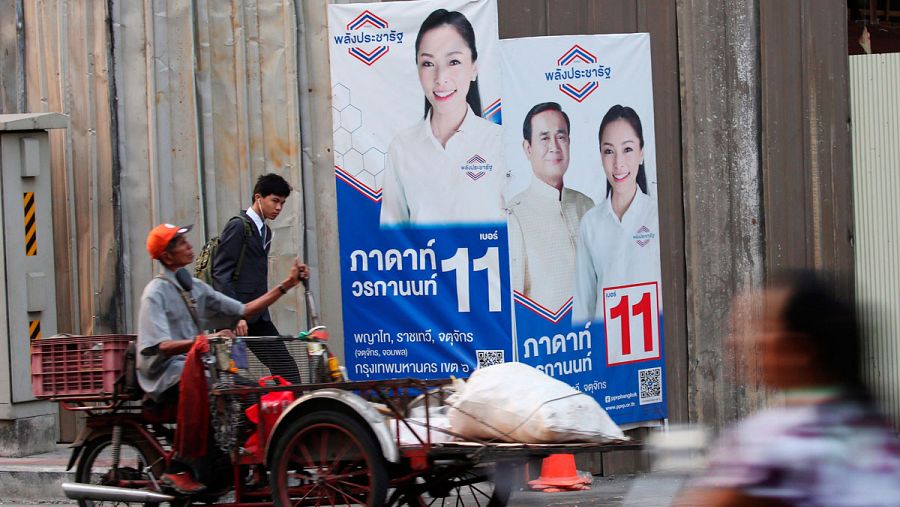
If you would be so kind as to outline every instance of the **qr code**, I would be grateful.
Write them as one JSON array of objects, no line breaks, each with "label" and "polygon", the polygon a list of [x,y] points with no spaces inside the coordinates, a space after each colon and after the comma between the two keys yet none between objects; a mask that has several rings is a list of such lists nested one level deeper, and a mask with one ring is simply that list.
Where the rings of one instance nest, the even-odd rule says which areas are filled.
[{"label": "qr code", "polygon": [[639,404],[642,405],[653,403],[658,403],[662,401],[662,382],[661,367],[638,370],[639,390]]},{"label": "qr code", "polygon": [[480,368],[503,363],[505,362],[504,354],[504,350],[476,350],[477,360],[477,368]]}]

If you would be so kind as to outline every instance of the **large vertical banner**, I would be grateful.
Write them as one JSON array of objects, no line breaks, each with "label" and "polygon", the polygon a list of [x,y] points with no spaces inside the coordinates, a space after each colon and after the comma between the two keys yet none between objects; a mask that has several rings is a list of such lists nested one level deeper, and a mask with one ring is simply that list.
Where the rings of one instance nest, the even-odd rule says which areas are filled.
[{"label": "large vertical banner", "polygon": [[447,0],[362,4],[330,5],[328,15],[333,97],[335,174],[337,189],[346,361],[350,379],[361,380],[412,376],[426,378],[468,375],[477,366],[511,359],[512,327],[504,190],[509,175],[504,160],[500,116],[500,81],[496,1]]},{"label": "large vertical banner", "polygon": [[650,46],[648,34],[527,38],[501,41],[505,152],[512,176],[506,192],[509,214],[510,263],[515,325],[514,357],[595,397],[617,423],[622,424],[665,418],[665,405],[658,219]]}]

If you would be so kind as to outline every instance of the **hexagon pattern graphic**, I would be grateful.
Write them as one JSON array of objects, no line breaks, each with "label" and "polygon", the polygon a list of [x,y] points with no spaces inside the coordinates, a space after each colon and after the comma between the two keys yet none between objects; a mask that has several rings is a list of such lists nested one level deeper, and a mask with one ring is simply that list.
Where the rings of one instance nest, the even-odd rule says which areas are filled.
[{"label": "hexagon pattern graphic", "polygon": [[341,84],[338,84],[333,87],[333,93],[332,102],[333,106],[336,110],[341,111],[350,103],[350,90],[345,86]]},{"label": "hexagon pattern graphic", "polygon": [[363,154],[363,166],[366,172],[375,176],[379,175],[384,171],[386,154],[376,148],[371,148]]},{"label": "hexagon pattern graphic", "polygon": [[344,158],[345,170],[356,177],[360,177],[365,172],[363,168],[363,161],[362,154],[353,148],[343,154]]},{"label": "hexagon pattern graphic", "polygon": [[339,83],[334,85],[332,99],[333,107],[332,111],[334,135],[334,151],[335,165],[340,167],[342,171],[372,189],[380,189],[385,167],[386,153],[378,148],[371,147],[372,143],[371,135],[362,128],[363,120],[363,114],[359,107],[353,104],[351,92],[346,86]]},{"label": "hexagon pattern graphic", "polygon": [[351,104],[343,110],[341,112],[341,126],[351,132],[357,130],[361,124],[361,111],[356,107]]},{"label": "hexagon pattern graphic", "polygon": [[339,129],[341,124],[341,120],[340,111],[338,111],[334,106],[332,109],[333,131],[335,132]]},{"label": "hexagon pattern graphic", "polygon": [[352,142],[351,133],[342,127],[338,127],[334,135],[334,151],[339,154],[344,154],[352,148]]}]

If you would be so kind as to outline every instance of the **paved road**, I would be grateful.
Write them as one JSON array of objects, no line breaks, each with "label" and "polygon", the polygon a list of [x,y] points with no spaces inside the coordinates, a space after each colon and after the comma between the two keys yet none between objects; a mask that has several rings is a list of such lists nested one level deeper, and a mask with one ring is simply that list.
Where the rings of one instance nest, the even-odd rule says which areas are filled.
[{"label": "paved road", "polygon": [[595,477],[590,491],[555,493],[521,492],[514,493],[508,505],[515,507],[564,507],[574,506],[583,507],[664,507],[669,505],[681,486],[681,481],[673,478],[651,475],[642,475],[638,476]]},{"label": "paved road", "polygon": [[[512,507],[659,507],[669,505],[680,484],[678,480],[652,475],[643,476],[595,477],[591,490],[586,491],[557,493],[515,492],[508,503]],[[51,507],[75,506],[74,502],[59,499],[55,492],[47,491],[47,499],[9,500],[0,499],[0,504],[4,507],[26,507],[45,506]]]}]

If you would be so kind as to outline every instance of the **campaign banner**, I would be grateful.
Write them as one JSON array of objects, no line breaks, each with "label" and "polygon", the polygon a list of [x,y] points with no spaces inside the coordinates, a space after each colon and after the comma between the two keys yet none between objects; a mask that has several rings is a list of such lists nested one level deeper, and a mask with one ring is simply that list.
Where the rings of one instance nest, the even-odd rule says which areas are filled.
[{"label": "campaign banner", "polygon": [[650,49],[648,34],[543,37],[501,40],[505,156],[512,175],[504,196],[508,206],[508,230],[515,333],[513,357],[594,396],[618,424],[636,423],[666,418],[657,187]]},{"label": "campaign banner", "polygon": [[500,121],[500,81],[496,0],[448,0],[332,5],[328,7],[334,130],[334,161],[337,195],[345,339],[345,363],[351,380],[406,377],[435,378],[469,375],[476,367],[511,360],[512,318],[504,189],[508,180]]}]

